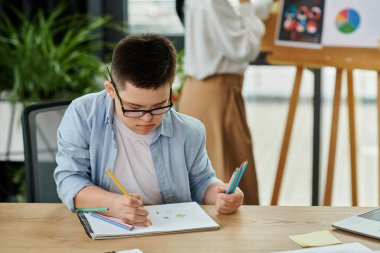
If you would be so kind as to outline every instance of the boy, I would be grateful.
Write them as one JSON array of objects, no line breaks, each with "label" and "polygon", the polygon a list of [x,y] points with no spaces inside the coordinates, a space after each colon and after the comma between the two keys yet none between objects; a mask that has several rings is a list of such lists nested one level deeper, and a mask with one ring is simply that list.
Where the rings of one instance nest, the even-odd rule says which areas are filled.
[{"label": "boy", "polygon": [[[172,110],[171,87],[175,77],[176,59],[175,49],[169,40],[161,36],[149,34],[130,36],[121,40],[114,50],[109,81],[105,81],[105,91],[86,95],[73,101],[66,111],[58,131],[58,140],[57,167],[54,174],[58,193],[63,202],[72,210],[76,208],[105,207],[110,208],[106,215],[117,217],[131,224],[142,226],[149,226],[148,212],[142,204],[156,204],[195,201],[201,204],[213,204],[218,212],[227,214],[236,211],[243,201],[244,195],[239,189],[233,194],[224,194],[227,186],[216,178],[205,149],[205,130],[200,121]],[[138,193],[128,197],[124,196],[105,172],[105,168],[109,168],[129,192]]]}]

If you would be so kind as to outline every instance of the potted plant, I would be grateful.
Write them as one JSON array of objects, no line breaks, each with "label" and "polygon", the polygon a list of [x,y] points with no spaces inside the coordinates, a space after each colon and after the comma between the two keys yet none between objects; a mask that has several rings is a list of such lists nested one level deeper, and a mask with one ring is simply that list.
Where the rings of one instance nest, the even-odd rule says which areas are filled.
[{"label": "potted plant", "polygon": [[0,77],[0,90],[9,90],[11,99],[26,104],[36,101],[59,98],[59,99],[72,98],[99,89],[99,85],[95,82],[98,77],[105,77],[106,73],[101,60],[96,54],[105,44],[100,40],[102,35],[101,28],[110,23],[110,17],[94,17],[79,14],[68,16],[64,16],[65,5],[59,4],[48,16],[41,10],[34,16],[30,18],[13,7],[8,7],[17,19],[14,23],[3,10],[0,14],[0,69],[3,70]]},{"label": "potted plant", "polygon": [[[45,100],[68,100],[90,92],[101,90],[101,84],[106,76],[106,72],[103,62],[98,56],[99,50],[110,47],[112,43],[102,42],[102,28],[106,26],[120,30],[121,25],[111,24],[111,16],[99,17],[92,17],[88,15],[78,14],[65,16],[64,12],[67,6],[61,3],[48,15],[41,10],[31,17],[27,16],[12,6],[7,6],[7,12],[0,10],[0,94],[0,98],[24,105]],[[23,187],[23,182],[16,182],[25,178],[20,175],[20,171],[13,168],[9,170],[7,182]],[[12,196],[9,200],[15,200]]]}]

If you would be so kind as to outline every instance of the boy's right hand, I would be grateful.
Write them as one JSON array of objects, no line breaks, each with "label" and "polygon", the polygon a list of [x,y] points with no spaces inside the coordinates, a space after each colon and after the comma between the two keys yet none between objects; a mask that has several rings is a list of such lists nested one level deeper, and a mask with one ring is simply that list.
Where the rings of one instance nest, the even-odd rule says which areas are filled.
[{"label": "boy's right hand", "polygon": [[148,218],[149,212],[145,209],[141,200],[141,196],[137,194],[131,194],[130,196],[120,195],[117,196],[113,199],[111,208],[110,208],[108,213],[113,216],[119,218],[125,222],[129,224],[138,226],[142,226],[146,227],[152,225]]}]

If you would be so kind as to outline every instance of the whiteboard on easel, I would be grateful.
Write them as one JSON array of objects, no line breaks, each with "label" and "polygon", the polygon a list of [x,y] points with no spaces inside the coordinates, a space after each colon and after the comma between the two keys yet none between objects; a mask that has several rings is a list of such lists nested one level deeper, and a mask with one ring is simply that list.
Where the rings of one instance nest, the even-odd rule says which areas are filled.
[{"label": "whiteboard on easel", "polygon": [[275,44],[278,45],[309,48],[320,49],[325,46],[346,47],[377,48],[380,37],[380,0],[282,0],[277,27],[276,38]]}]

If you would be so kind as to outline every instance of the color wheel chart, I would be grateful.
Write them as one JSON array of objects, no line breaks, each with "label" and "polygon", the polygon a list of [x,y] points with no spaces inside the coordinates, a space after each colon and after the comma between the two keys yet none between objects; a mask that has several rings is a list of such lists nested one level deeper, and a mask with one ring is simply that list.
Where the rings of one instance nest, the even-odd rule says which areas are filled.
[{"label": "color wheel chart", "polygon": [[353,9],[349,8],[346,8],[339,12],[336,16],[335,20],[336,26],[339,31],[344,34],[348,34],[352,33],[356,31],[360,24],[360,17],[358,13],[358,12]]}]

